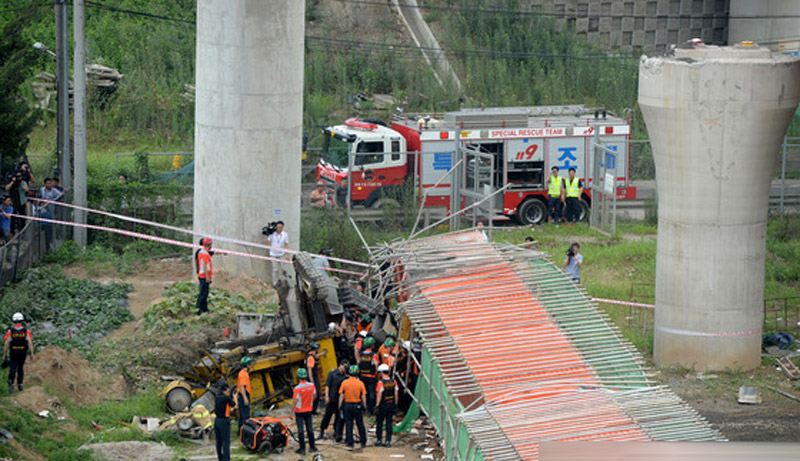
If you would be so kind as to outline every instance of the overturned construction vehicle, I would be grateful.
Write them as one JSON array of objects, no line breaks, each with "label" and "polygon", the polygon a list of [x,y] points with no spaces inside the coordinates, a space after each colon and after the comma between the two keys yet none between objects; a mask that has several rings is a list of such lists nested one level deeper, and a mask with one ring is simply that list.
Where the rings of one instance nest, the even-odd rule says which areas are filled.
[{"label": "overturned construction vehicle", "polygon": [[200,405],[212,409],[214,398],[223,381],[235,388],[241,359],[246,356],[252,358],[250,374],[253,407],[267,408],[291,399],[297,369],[305,366],[310,344],[315,341],[321,347],[318,359],[322,379],[344,358],[353,358],[352,339],[363,326],[358,323],[364,318],[372,319],[370,333],[381,343],[388,333],[397,333],[397,323],[384,303],[361,293],[346,280],[340,280],[330,275],[316,256],[300,252],[293,257],[294,274],[284,274],[276,285],[280,302],[278,312],[266,322],[259,321],[258,328],[244,328],[240,317],[238,338],[216,343],[214,349],[201,351],[190,372],[174,378],[162,392],[168,410],[174,413],[185,412]]}]

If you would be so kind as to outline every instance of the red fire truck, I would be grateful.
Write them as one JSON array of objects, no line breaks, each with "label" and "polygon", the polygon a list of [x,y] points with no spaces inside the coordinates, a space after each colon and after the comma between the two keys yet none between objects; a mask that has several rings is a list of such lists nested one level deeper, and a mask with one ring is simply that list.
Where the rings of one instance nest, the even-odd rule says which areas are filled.
[{"label": "red fire truck", "polygon": [[349,199],[352,206],[380,207],[402,196],[402,190],[410,184],[425,198],[424,207],[438,207],[449,214],[454,203],[460,208],[507,187],[489,201],[498,214],[490,219],[510,218],[522,224],[537,224],[546,219],[547,177],[552,166],[558,166],[560,175],[566,179],[569,168],[576,168],[576,176],[585,183],[581,200],[582,218],[586,216],[590,202],[595,139],[599,139],[606,149],[600,160],[605,172],[616,178],[617,199],[636,199],[636,189],[628,185],[629,167],[629,125],[626,120],[608,114],[603,110],[586,109],[582,106],[536,106],[529,107],[482,109],[466,109],[437,116],[394,118],[389,127],[379,120],[350,118],[344,124],[326,128],[326,154],[317,167],[317,180],[338,186],[349,176]]}]

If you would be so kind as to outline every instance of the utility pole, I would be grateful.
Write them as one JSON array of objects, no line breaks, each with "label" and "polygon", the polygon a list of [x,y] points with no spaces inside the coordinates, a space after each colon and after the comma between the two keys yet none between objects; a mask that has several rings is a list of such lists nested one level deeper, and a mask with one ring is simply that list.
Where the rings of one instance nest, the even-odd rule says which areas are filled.
[{"label": "utility pole", "polygon": [[60,182],[63,189],[71,189],[70,141],[69,118],[69,90],[68,71],[69,65],[68,54],[68,11],[66,0],[55,0],[56,45],[57,73],[57,95],[58,117],[58,139]]},{"label": "utility pole", "polygon": [[[86,132],[86,85],[85,56],[85,0],[73,0],[74,63],[73,77],[74,81],[74,148],[75,153],[74,164],[74,174],[73,203],[78,206],[87,207],[87,155]],[[73,233],[73,239],[79,247],[85,247],[87,242],[87,231],[85,227],[75,226]],[[74,217],[76,224],[86,224],[86,212],[76,208]]]}]

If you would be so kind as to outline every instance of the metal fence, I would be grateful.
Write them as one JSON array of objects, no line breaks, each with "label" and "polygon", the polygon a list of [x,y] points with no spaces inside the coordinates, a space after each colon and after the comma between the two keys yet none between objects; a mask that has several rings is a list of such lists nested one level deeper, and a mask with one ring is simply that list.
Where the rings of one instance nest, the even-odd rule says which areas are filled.
[{"label": "metal fence", "polygon": [[[31,267],[48,253],[55,250],[71,237],[71,228],[38,221],[27,220],[22,230],[13,237],[4,245],[0,249],[0,289],[13,282],[18,280],[23,271]],[[45,207],[39,207],[36,211],[37,216],[58,220],[73,221],[73,211],[69,208],[50,204]],[[55,201],[71,203],[72,199],[72,191],[66,191]]]}]

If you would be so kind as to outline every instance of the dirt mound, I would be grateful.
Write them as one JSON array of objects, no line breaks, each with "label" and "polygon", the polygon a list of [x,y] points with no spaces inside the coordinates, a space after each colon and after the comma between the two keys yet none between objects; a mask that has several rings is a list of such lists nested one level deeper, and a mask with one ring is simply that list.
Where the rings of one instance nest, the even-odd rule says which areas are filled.
[{"label": "dirt mound", "polygon": [[61,398],[68,398],[79,405],[86,405],[98,403],[107,398],[123,397],[125,391],[125,383],[121,377],[107,377],[102,375],[92,367],[88,361],[76,354],[64,350],[56,346],[47,346],[36,354],[35,360],[26,363],[26,382],[29,386],[46,384],[52,387]]},{"label": "dirt mound", "polygon": [[47,393],[42,386],[28,386],[24,391],[13,395],[14,400],[23,407],[35,413],[38,413],[44,410],[48,410],[55,413],[59,416],[66,416],[66,412],[58,398]]},{"label": "dirt mound", "polygon": [[168,460],[174,457],[173,450],[163,443],[149,442],[131,441],[127,442],[100,443],[83,446],[80,450],[87,450],[92,451],[95,456],[108,461],[161,460]]},{"label": "dirt mound", "polygon": [[278,298],[277,293],[272,286],[266,282],[247,274],[232,275],[223,269],[215,269],[214,274],[213,287],[225,289],[234,293],[239,294],[246,298],[257,302],[274,303],[278,303]]}]

